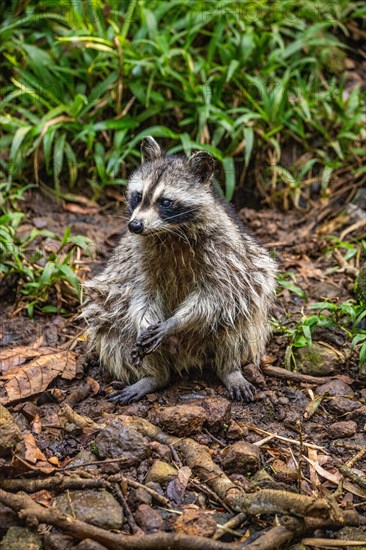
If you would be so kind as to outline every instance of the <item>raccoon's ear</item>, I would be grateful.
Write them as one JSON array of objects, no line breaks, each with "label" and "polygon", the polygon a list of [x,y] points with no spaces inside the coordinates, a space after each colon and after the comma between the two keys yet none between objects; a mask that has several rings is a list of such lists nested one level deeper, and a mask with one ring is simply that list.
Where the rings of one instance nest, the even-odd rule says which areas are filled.
[{"label": "raccoon's ear", "polygon": [[199,151],[191,155],[191,156],[188,160],[188,166],[195,176],[199,179],[201,183],[208,183],[213,175],[215,162],[211,154],[205,151]]},{"label": "raccoon's ear", "polygon": [[141,155],[141,159],[142,163],[155,160],[162,156],[162,152],[160,147],[157,143],[152,136],[146,136],[142,141],[140,147]]}]

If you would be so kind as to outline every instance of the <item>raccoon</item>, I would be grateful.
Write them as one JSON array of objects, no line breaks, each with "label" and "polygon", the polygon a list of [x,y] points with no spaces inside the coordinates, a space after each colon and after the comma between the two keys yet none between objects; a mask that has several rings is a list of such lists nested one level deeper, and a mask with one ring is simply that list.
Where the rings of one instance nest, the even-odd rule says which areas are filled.
[{"label": "raccoon", "polygon": [[158,143],[151,137],[146,137],[141,144],[142,165],[129,178],[127,193],[130,218],[125,233],[104,271],[86,284],[87,301],[82,314],[87,324],[87,334],[90,348],[98,353],[102,364],[126,386],[110,395],[113,401],[124,404],[139,400],[147,394],[167,386],[172,369],[181,373],[193,367],[210,367],[214,369],[233,399],[251,401],[256,389],[243,376],[241,366],[250,362],[258,365],[269,334],[269,311],[274,300],[276,266],[269,254],[246,233],[244,226],[231,207],[216,190],[212,182],[214,171],[214,158],[206,151],[197,151],[189,158],[164,155]]}]

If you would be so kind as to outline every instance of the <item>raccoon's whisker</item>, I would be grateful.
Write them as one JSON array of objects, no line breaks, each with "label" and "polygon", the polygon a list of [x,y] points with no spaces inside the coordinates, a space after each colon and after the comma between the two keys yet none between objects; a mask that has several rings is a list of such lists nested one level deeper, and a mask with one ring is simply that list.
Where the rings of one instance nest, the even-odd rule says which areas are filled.
[{"label": "raccoon's whisker", "polygon": [[183,215],[196,211],[200,208],[196,207],[191,209],[190,209],[168,217],[167,218],[166,217],[164,221],[167,221],[177,217]]}]

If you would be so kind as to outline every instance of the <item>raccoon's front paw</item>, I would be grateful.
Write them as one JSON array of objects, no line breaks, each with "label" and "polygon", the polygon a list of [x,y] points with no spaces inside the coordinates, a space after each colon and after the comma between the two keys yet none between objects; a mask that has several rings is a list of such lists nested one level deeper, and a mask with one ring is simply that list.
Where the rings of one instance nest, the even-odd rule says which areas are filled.
[{"label": "raccoon's front paw", "polygon": [[143,331],[137,339],[135,345],[132,350],[131,355],[135,365],[137,366],[141,364],[143,357],[154,352],[161,344],[165,336],[166,333],[163,322],[158,324],[152,325]]}]

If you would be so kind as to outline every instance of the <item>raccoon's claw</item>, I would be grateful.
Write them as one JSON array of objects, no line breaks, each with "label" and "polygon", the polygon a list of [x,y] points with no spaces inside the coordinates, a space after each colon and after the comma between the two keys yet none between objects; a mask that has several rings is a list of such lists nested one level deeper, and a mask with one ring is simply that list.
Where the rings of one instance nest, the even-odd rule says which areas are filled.
[{"label": "raccoon's claw", "polygon": [[138,368],[139,367],[141,367],[143,358],[145,354],[144,354],[140,348],[136,343],[132,349],[131,352],[131,357],[133,365]]},{"label": "raccoon's claw", "polygon": [[128,386],[121,390],[116,391],[111,393],[107,398],[110,401],[116,404],[122,405],[126,405],[132,402],[137,401],[143,396],[139,396],[139,392],[134,392],[133,386]]},{"label": "raccoon's claw", "polygon": [[241,400],[248,402],[254,401],[253,400],[256,389],[252,384],[245,380],[238,385],[234,385],[229,388],[229,394],[231,399],[240,401]]},{"label": "raccoon's claw", "polygon": [[138,354],[144,356],[154,352],[161,344],[165,335],[165,331],[161,322],[160,324],[152,325],[142,332],[140,336],[137,338],[136,343],[134,348],[139,350]]}]

